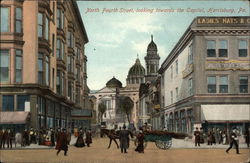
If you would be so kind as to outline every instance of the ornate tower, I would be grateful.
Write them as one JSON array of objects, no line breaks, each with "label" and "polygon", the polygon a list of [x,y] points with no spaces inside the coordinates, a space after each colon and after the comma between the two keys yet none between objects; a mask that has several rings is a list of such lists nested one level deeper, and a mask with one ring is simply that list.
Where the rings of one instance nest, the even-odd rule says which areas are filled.
[{"label": "ornate tower", "polygon": [[154,42],[153,39],[153,35],[151,35],[151,41],[148,46],[147,49],[147,54],[144,59],[145,59],[146,65],[146,70],[145,81],[148,82],[146,81],[151,81],[157,77],[157,72],[159,68],[159,62],[160,58],[158,52],[157,54],[158,49],[157,51],[157,46]]}]

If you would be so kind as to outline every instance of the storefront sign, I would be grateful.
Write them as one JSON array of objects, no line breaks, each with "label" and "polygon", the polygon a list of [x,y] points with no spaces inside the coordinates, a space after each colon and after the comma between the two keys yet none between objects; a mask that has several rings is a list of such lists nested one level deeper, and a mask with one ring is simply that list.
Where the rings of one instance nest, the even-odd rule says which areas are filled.
[{"label": "storefront sign", "polygon": [[236,70],[249,71],[250,69],[250,65],[249,61],[230,60],[226,61],[206,61],[206,70],[210,70],[221,71],[231,70],[236,71]]}]

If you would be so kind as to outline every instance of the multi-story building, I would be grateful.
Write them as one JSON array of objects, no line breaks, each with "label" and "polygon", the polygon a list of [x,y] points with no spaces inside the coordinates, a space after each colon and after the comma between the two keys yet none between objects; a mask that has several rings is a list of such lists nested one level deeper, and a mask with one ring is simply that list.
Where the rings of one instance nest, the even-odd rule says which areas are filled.
[{"label": "multi-story building", "polygon": [[162,88],[162,106],[165,116],[165,124],[168,130],[192,134],[194,127],[203,127],[206,132],[210,128],[218,128],[229,131],[233,128],[237,128],[241,135],[250,124],[250,91],[249,87],[250,77],[250,52],[249,54],[250,42],[249,36],[250,32],[250,17],[196,17],[193,21],[163,63],[159,71],[162,78],[161,82]]},{"label": "multi-story building", "polygon": [[70,127],[72,121],[71,114],[71,110],[76,109],[85,109],[88,96],[86,66],[87,58],[84,52],[84,46],[89,41],[84,27],[77,4],[75,0],[69,0],[65,1],[61,0],[53,1],[46,0],[40,1],[13,1],[3,0],[1,3],[1,27],[0,72],[0,83],[1,87],[0,94],[0,121],[1,127],[6,127],[10,124],[20,128],[33,127],[38,129],[43,128]]}]

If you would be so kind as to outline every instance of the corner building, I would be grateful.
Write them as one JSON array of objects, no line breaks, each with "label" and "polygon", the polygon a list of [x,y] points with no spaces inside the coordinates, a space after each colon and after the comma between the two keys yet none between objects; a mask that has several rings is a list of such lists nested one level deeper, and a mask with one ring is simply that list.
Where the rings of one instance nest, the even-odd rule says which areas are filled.
[{"label": "corner building", "polygon": [[1,31],[0,44],[1,45],[0,54],[0,127],[3,128],[9,127],[17,129],[23,129],[27,127],[32,127],[37,129],[44,128],[71,127],[72,123],[71,110],[78,109],[85,109],[88,93],[86,67],[87,58],[84,52],[84,46],[89,41],[75,0],[71,0],[63,1],[64,0],[50,1],[46,0],[40,1],[15,1],[3,0],[1,3]]},{"label": "corner building", "polygon": [[232,128],[237,128],[242,136],[244,131],[250,124],[250,91],[249,87],[250,77],[250,55],[249,51],[250,45],[250,41],[249,37],[250,17],[196,17],[193,21],[163,63],[159,71],[161,75],[161,83],[162,87],[161,95],[164,100],[161,103],[165,117],[165,126],[171,131],[188,133],[192,136],[195,127],[203,127],[205,132],[210,128],[218,128],[225,130],[229,133]]}]

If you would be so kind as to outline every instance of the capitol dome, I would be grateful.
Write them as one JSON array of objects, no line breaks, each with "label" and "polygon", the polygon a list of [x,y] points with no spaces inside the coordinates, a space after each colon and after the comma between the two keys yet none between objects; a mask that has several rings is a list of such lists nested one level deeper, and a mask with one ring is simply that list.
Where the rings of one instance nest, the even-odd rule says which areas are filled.
[{"label": "capitol dome", "polygon": [[122,88],[122,84],[119,80],[114,77],[113,78],[109,80],[106,84],[106,87],[111,88]]},{"label": "capitol dome", "polygon": [[130,69],[128,74],[129,76],[132,75],[139,75],[137,76],[145,75],[145,70],[143,66],[141,64],[139,59],[137,57],[136,62]]}]

